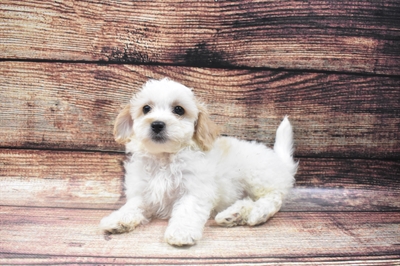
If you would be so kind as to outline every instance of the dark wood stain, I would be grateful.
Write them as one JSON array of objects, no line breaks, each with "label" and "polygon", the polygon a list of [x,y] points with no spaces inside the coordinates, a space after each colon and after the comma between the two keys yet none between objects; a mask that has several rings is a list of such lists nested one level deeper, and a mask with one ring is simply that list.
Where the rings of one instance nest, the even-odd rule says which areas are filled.
[{"label": "dark wood stain", "polygon": [[175,62],[178,64],[191,65],[202,67],[229,67],[230,65],[229,61],[226,57],[225,53],[223,51],[217,52],[218,51],[213,51],[211,47],[207,43],[203,41],[203,42],[196,44],[194,48],[187,49],[184,55],[178,55]]},{"label": "dark wood stain", "polygon": [[[184,64],[188,66],[209,66],[214,63],[218,66],[258,67],[336,71],[393,75],[399,75],[400,71],[398,50],[399,42],[398,30],[400,26],[398,15],[400,8],[398,1],[354,1],[340,2],[315,0],[311,1],[222,1],[191,3],[173,0],[148,2],[134,1],[121,1],[110,3],[99,1],[80,1],[68,6],[60,5],[56,2],[35,0],[25,5],[15,2],[4,3],[4,29],[13,29],[18,27],[19,31],[7,30],[3,31],[3,39],[12,39],[20,45],[0,44],[3,50],[2,57],[6,59],[16,59],[21,58],[39,60],[75,60],[103,62],[168,64]],[[196,52],[204,42],[213,49],[205,55],[208,60],[197,58]],[[38,25],[36,28],[25,25]]]}]

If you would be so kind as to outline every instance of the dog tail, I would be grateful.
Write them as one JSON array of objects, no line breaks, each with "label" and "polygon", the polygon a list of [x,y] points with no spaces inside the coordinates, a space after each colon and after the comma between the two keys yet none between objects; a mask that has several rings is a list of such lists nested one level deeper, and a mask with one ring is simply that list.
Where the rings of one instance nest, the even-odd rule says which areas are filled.
[{"label": "dog tail", "polygon": [[293,132],[292,127],[288,119],[288,116],[285,116],[283,120],[279,126],[276,133],[276,137],[274,147],[274,151],[284,162],[289,168],[291,172],[294,176],[297,170],[298,162],[295,162],[293,158],[294,147]]}]

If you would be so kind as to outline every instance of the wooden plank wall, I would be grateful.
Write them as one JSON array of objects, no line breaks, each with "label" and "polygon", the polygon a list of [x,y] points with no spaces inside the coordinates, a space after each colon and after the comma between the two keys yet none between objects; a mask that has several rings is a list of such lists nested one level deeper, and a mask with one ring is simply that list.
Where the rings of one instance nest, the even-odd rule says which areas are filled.
[{"label": "wooden plank wall", "polygon": [[[2,0],[0,4],[0,197],[1,218],[0,263],[132,263],[137,262],[154,264],[179,263],[302,263],[308,260],[318,264],[331,260],[346,262],[368,261],[372,264],[395,263],[399,261],[400,159],[400,1],[324,1],[318,0],[260,1],[128,1],[54,1],[44,0],[16,1]],[[135,244],[125,251],[124,245],[132,245],[132,235],[106,236],[94,239],[90,232],[101,235],[88,225],[96,224],[101,217],[122,204],[123,147],[114,142],[112,134],[113,121],[121,108],[146,80],[166,76],[179,81],[192,88],[207,105],[214,120],[224,127],[224,134],[247,139],[254,139],[272,146],[276,128],[284,115],[289,115],[295,131],[296,157],[301,161],[296,186],[280,214],[269,223],[276,232],[263,227],[222,231],[210,221],[204,242],[192,250],[178,251],[166,246],[161,239],[165,221],[157,221],[133,235],[143,241],[143,245]],[[218,244],[221,239],[237,239],[250,230],[254,243],[246,241],[232,249]],[[62,228],[73,226],[67,242]],[[272,244],[258,234],[282,241]],[[150,251],[155,241],[159,252]],[[260,249],[259,243],[269,246],[269,250]],[[278,232],[290,234],[286,241]],[[54,247],[46,249],[41,239]],[[146,239],[153,233],[160,237]],[[238,245],[236,240],[225,245]],[[362,230],[375,233],[363,235]],[[55,214],[51,219],[46,213]]]}]

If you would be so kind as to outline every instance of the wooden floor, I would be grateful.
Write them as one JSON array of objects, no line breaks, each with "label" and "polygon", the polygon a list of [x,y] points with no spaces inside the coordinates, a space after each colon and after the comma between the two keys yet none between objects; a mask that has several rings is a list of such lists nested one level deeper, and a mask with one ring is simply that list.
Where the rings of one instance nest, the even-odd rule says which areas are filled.
[{"label": "wooden floor", "polygon": [[398,236],[400,213],[355,212],[281,212],[265,225],[257,227],[220,228],[211,220],[207,225],[204,232],[204,237],[196,246],[185,248],[172,247],[165,243],[162,238],[167,222],[157,220],[128,234],[114,235],[105,235],[97,229],[98,222],[108,211],[95,209],[2,207],[2,223],[8,230],[2,230],[2,257],[0,262],[5,264],[87,262],[99,264],[103,263],[184,264],[220,263],[227,264],[264,264],[313,262],[317,264],[324,264],[324,262],[351,263],[356,264],[362,261],[366,264],[398,263],[399,240]]},{"label": "wooden floor", "polygon": [[[99,1],[4,0],[0,2],[0,265],[106,264],[185,265],[220,264],[251,265],[400,265],[400,1],[394,1],[257,1]],[[100,219],[123,204],[123,147],[115,142],[112,135],[113,122],[119,111],[146,80],[166,76],[188,85],[208,106],[213,119],[224,128],[223,134],[273,145],[276,128],[284,115],[289,115],[294,128],[296,156],[300,163],[295,186],[280,212],[264,225],[253,227],[220,228],[212,219],[207,223],[202,240],[192,247],[176,248],[165,243],[162,237],[168,221],[154,220],[128,234],[111,235],[103,233],[98,226]]]}]

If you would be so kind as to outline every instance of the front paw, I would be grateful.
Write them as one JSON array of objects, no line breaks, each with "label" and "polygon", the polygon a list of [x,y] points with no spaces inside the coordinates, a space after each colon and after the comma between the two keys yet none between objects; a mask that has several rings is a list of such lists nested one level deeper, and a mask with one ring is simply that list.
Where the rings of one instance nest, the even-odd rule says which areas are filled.
[{"label": "front paw", "polygon": [[111,233],[119,233],[128,232],[134,230],[139,224],[144,222],[146,219],[141,213],[137,212],[124,212],[119,210],[112,213],[110,215],[103,218],[100,223],[100,228],[105,231]]},{"label": "front paw", "polygon": [[165,234],[165,241],[169,244],[175,246],[181,246],[194,245],[198,239],[199,240],[202,236],[202,232],[201,232],[191,229],[184,228],[184,226],[169,226],[166,231]]}]

